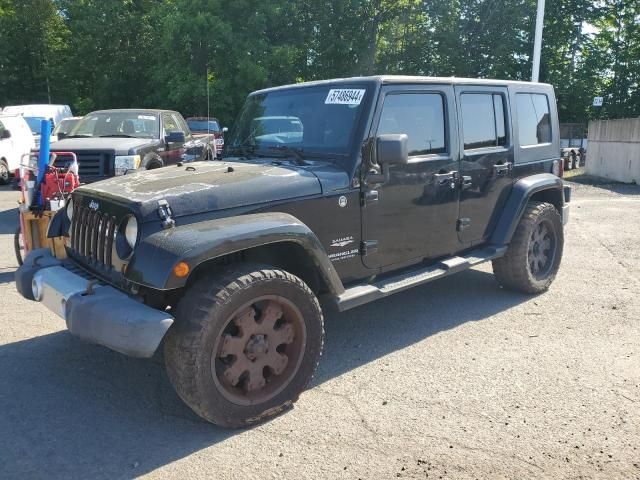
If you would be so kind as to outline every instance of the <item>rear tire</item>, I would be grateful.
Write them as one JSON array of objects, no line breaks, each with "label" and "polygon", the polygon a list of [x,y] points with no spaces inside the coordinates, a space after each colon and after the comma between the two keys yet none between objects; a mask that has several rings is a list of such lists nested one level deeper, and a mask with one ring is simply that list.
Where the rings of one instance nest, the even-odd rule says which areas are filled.
[{"label": "rear tire", "polygon": [[493,261],[493,270],[498,283],[505,288],[525,293],[539,293],[547,290],[555,278],[560,265],[564,242],[562,220],[556,208],[550,203],[531,201],[527,206],[522,218],[517,227],[506,254],[502,257]]},{"label": "rear tire", "polygon": [[246,427],[278,414],[292,405],[313,376],[321,354],[323,343],[323,317],[317,298],[301,279],[284,271],[256,265],[244,265],[224,275],[208,275],[199,277],[179,302],[176,313],[176,322],[167,335],[164,350],[168,375],[178,395],[195,413],[208,421],[224,427]]}]

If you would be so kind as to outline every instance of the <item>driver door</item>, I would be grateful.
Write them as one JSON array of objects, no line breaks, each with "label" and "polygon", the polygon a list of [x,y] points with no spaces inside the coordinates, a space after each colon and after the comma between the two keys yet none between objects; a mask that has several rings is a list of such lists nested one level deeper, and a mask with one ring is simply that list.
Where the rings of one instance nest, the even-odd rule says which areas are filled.
[{"label": "driver door", "polygon": [[166,137],[171,132],[184,132],[186,142],[188,133],[184,131],[184,130],[175,114],[171,113],[162,113],[162,122],[164,129],[165,151],[161,153],[164,165],[169,165],[177,163],[183,160],[186,152],[186,143],[166,143]]},{"label": "driver door", "polygon": [[389,180],[381,184],[368,184],[365,176],[362,193],[363,262],[366,267],[373,269],[404,263],[411,263],[452,253],[457,250],[459,243],[456,230],[459,190],[456,183],[456,175],[458,170],[459,146],[453,139],[457,138],[456,113],[453,87],[445,85],[389,85],[383,87],[373,124],[372,137],[382,134],[408,134],[409,158],[408,164],[397,164],[386,166],[389,170]]}]

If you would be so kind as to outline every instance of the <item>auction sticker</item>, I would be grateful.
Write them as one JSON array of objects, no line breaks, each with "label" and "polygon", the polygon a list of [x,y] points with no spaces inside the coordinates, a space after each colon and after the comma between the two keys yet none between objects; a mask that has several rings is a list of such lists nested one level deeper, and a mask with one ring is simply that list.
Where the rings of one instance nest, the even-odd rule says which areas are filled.
[{"label": "auction sticker", "polygon": [[359,105],[363,98],[366,91],[365,89],[331,89],[326,97],[325,104]]}]

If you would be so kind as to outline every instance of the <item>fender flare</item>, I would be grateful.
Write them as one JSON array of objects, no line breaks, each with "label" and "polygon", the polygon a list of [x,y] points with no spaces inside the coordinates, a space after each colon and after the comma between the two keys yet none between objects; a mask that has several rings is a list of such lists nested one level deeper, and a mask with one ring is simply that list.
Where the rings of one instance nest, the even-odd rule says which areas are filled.
[{"label": "fender flare", "polygon": [[549,197],[561,214],[564,200],[562,179],[550,173],[543,173],[526,177],[516,181],[506,202],[491,238],[490,243],[499,246],[508,245],[526,208],[527,204],[533,196],[542,192],[548,192]]},{"label": "fender flare", "polygon": [[137,284],[159,290],[171,290],[186,286],[188,277],[179,278],[173,274],[173,268],[179,262],[186,262],[192,272],[202,263],[225,255],[260,246],[282,242],[292,242],[301,246],[309,256],[332,294],[339,295],[345,291],[340,279],[317,236],[303,223],[291,215],[283,213],[258,213],[217,219],[175,227],[155,233],[143,239],[136,248],[134,255],[126,270],[126,278]]}]

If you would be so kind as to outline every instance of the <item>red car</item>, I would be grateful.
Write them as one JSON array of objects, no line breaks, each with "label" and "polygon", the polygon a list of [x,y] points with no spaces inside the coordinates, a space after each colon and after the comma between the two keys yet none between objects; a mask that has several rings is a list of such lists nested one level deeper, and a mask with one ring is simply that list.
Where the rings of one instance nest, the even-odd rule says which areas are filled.
[{"label": "red car", "polygon": [[194,136],[213,134],[215,139],[216,156],[221,157],[224,146],[224,133],[228,130],[225,126],[221,128],[218,119],[211,117],[187,117],[186,121],[191,131]]}]

